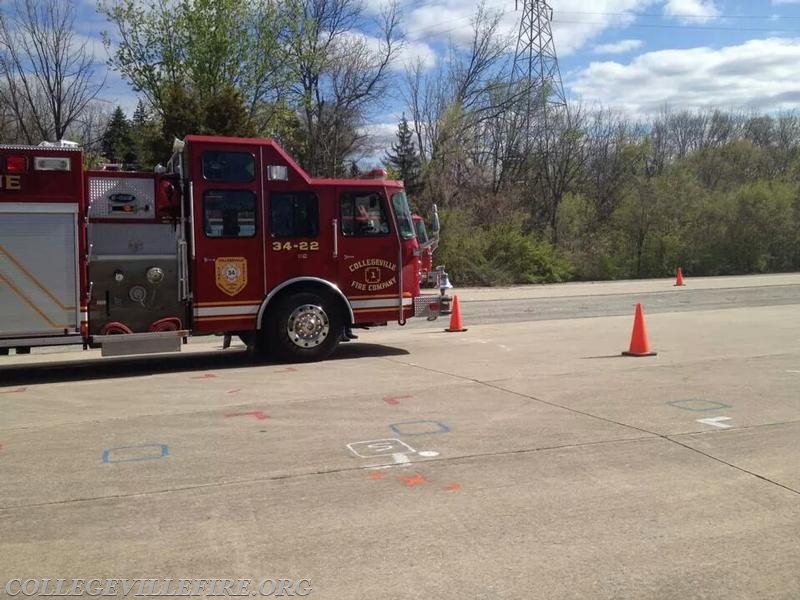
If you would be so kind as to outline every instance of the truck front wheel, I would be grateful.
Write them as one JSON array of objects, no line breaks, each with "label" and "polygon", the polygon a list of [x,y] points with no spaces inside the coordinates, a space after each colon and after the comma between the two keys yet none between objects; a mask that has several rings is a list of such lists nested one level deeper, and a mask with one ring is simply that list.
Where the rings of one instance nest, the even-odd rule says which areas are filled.
[{"label": "truck front wheel", "polygon": [[280,300],[271,313],[268,323],[268,329],[270,341],[270,351],[280,360],[306,362],[322,360],[331,354],[340,340],[344,324],[341,312],[333,300],[326,295],[309,292],[302,292],[290,295]]}]

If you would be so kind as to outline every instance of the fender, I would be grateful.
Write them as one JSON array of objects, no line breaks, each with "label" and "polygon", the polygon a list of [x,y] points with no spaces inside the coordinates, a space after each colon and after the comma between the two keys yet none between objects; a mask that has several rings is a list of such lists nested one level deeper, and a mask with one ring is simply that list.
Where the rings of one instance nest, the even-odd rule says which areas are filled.
[{"label": "fender", "polygon": [[318,284],[328,288],[343,301],[348,311],[351,323],[355,321],[353,310],[349,301],[338,286],[324,279],[313,277],[298,277],[286,281],[282,283],[269,292],[265,299],[262,302],[257,315],[257,329],[261,329],[263,316],[267,306],[274,297],[282,290],[292,285],[300,283],[309,283]]}]

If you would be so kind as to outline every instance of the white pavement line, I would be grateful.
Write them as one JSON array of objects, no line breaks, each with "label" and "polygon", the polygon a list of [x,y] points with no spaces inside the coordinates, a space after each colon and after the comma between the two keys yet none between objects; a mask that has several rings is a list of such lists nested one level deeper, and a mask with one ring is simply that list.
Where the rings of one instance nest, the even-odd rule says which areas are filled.
[{"label": "white pavement line", "polygon": [[396,464],[403,465],[412,463],[410,459],[406,454],[400,453],[396,453],[392,455],[392,457]]},{"label": "white pavement line", "polygon": [[427,458],[431,458],[439,456],[439,452],[433,451],[420,451],[417,453],[420,457]]},{"label": "white pavement line", "polygon": [[721,416],[719,417],[714,417],[710,418],[698,419],[697,422],[708,425],[723,429],[731,428],[733,426],[723,423],[723,421],[728,421],[732,419],[729,417]]},{"label": "white pavement line", "polygon": [[411,465],[411,461],[407,454],[401,453],[393,453],[392,457],[394,461],[394,464],[384,465],[378,465],[367,467],[368,469],[373,470],[389,469],[394,467],[399,466],[403,467]]}]

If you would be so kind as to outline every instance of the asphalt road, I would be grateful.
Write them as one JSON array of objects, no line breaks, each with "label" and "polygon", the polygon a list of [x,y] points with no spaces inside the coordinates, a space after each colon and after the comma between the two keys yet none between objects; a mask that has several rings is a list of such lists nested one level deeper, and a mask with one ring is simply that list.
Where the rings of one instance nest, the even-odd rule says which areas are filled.
[{"label": "asphalt road", "polygon": [[[697,289],[685,288],[660,292],[614,293],[591,295],[562,296],[554,298],[526,295],[524,288],[519,288],[512,298],[469,299],[470,291],[464,294],[465,299],[460,301],[462,313],[467,321],[474,324],[508,323],[560,319],[573,319],[630,315],[635,304],[642,303],[648,314],[675,312],[684,312],[733,308],[782,306],[800,304],[800,284],[779,284],[760,287],[739,287],[720,289]],[[424,324],[413,322],[413,326],[420,327]],[[531,287],[529,294],[536,290]]]}]

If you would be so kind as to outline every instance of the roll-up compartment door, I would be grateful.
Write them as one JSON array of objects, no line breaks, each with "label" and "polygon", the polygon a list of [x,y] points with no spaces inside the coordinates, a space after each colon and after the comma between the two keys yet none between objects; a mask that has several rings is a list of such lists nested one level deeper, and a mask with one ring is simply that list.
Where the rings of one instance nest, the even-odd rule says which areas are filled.
[{"label": "roll-up compartment door", "polygon": [[78,253],[76,208],[72,205],[38,205],[18,207],[0,206],[0,336],[29,335],[61,335],[79,332],[78,291]]}]

